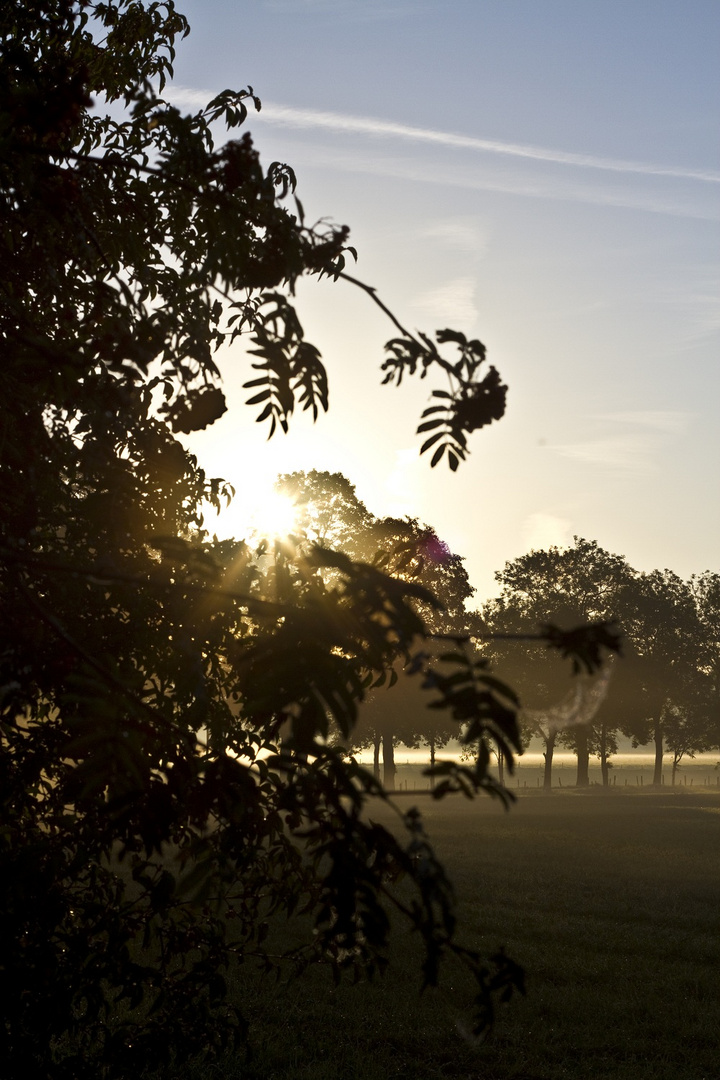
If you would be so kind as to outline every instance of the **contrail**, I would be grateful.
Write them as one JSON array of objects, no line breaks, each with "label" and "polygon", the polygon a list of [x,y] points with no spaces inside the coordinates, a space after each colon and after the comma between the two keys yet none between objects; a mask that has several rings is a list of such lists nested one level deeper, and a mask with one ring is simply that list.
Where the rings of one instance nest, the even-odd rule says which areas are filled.
[{"label": "contrail", "polygon": [[[720,173],[716,172],[613,159],[485,139],[453,133],[401,124],[370,117],[361,117],[325,111],[297,108],[265,101],[262,111],[262,120],[290,127],[307,129],[312,128],[407,140],[576,167],[715,183],[720,183]],[[204,105],[214,95],[177,87],[166,92],[167,99],[176,104],[196,107]]]}]

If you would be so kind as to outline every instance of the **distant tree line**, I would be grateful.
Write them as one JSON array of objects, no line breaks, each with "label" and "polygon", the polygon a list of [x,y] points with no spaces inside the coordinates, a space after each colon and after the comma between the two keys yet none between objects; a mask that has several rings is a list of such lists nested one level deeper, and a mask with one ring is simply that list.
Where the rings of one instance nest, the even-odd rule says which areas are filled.
[{"label": "distant tree line", "polygon": [[[560,744],[577,754],[577,786],[588,786],[589,759],[596,756],[600,762],[603,786],[609,785],[609,770],[619,734],[631,738],[634,747],[652,744],[655,752],[653,784],[661,784],[664,754],[671,753],[673,784],[682,758],[720,747],[720,573],[707,571],[686,581],[668,569],[645,573],[634,570],[623,557],[608,553],[595,542],[575,537],[572,547],[531,552],[508,564],[496,576],[501,594],[482,608],[486,627],[497,636],[489,646],[500,672],[513,678],[521,699],[524,737],[539,736],[543,742],[546,787],[551,786],[553,751]],[[622,656],[607,659],[605,670],[570,683],[565,670],[537,643],[512,638],[551,620],[562,627],[599,619],[616,619],[623,633]]]},{"label": "distant tree line", "polygon": [[[340,474],[313,472],[285,475],[277,487],[298,503],[298,533],[307,541],[331,544],[359,559],[381,559],[389,571],[426,587],[443,603],[443,610],[422,612],[435,637],[438,655],[452,647],[453,638],[470,637],[475,648],[519,694],[521,727],[526,747],[534,736],[543,740],[544,787],[551,788],[554,752],[561,746],[577,755],[577,787],[589,786],[590,759],[599,759],[603,786],[608,786],[620,735],[630,738],[634,747],[653,745],[655,752],[653,784],[661,784],[664,756],[671,754],[672,783],[683,758],[720,747],[720,574],[709,571],[685,581],[671,571],[637,572],[624,557],[607,552],[595,542],[575,537],[572,547],[533,551],[513,561],[495,575],[501,592],[477,610],[468,606],[474,594],[462,557],[452,553],[432,529],[414,519],[376,518],[359,499],[352,484]],[[457,735],[457,724],[429,706],[419,680],[390,680],[369,690],[348,750],[373,750],[375,775],[391,790],[396,782],[395,748],[428,747],[430,765],[435,765],[436,753]],[[600,672],[579,674],[534,636],[539,625],[553,624],[566,628],[614,619],[623,633],[623,655],[609,657]],[[497,759],[502,780],[502,751]]]}]

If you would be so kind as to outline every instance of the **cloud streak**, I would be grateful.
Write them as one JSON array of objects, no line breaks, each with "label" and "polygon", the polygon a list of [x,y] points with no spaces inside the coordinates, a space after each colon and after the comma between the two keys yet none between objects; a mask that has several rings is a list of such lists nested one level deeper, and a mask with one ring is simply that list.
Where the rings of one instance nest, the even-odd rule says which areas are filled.
[{"label": "cloud streak", "polygon": [[[580,168],[657,177],[665,177],[709,183],[720,183],[720,173],[708,170],[700,170],[602,157],[489,139],[402,124],[371,117],[361,117],[327,111],[297,108],[267,101],[263,107],[263,120],[291,128],[325,130],[349,134],[358,134],[378,138],[389,138],[516,158]],[[180,87],[175,87],[166,92],[167,99],[175,104],[193,107],[203,106],[214,95]]]},{"label": "cloud streak", "polygon": [[628,434],[620,436],[594,439],[576,443],[551,445],[550,449],[562,456],[575,460],[586,466],[599,466],[622,472],[637,473],[645,473],[653,469],[653,459],[657,450],[658,442],[650,436],[639,434]]},{"label": "cloud streak", "polygon": [[427,314],[429,318],[439,321],[443,320],[451,324],[459,324],[469,328],[476,321],[478,313],[475,301],[475,280],[470,277],[461,277],[450,281],[436,288],[423,293],[411,302],[411,307]]},{"label": "cloud streak", "polygon": [[720,173],[606,158],[486,139],[400,124],[375,118],[350,116],[331,112],[295,108],[268,102],[264,107],[265,118],[271,122],[299,128],[319,128],[355,134],[401,139],[444,146],[576,167],[653,176],[670,177],[720,184]]},{"label": "cloud streak", "polygon": [[388,0],[362,0],[358,3],[353,0],[266,0],[266,6],[271,10],[285,14],[318,15],[356,21],[383,21],[412,14],[416,17],[419,12],[434,10],[434,4],[422,4],[417,0],[411,0],[399,3],[388,3]]},{"label": "cloud streak", "polygon": [[435,163],[433,167],[388,157],[372,157],[364,153],[342,151],[335,148],[331,151],[302,143],[297,148],[297,155],[293,159],[296,166],[322,167],[386,177],[418,183],[427,183],[532,198],[568,201],[702,220],[717,221],[720,216],[717,209],[687,198],[667,198],[645,190],[627,192],[614,190],[596,181],[588,183],[587,175],[554,177],[526,176],[519,171],[503,170],[497,172],[457,168]]},{"label": "cloud streak", "polygon": [[678,433],[684,431],[691,417],[689,413],[683,411],[665,410],[641,410],[637,411],[624,411],[599,415],[598,419],[648,428],[669,433]]},{"label": "cloud streak", "polygon": [[576,460],[587,466],[599,466],[619,472],[642,474],[654,471],[658,466],[658,458],[666,437],[683,433],[692,418],[692,413],[670,410],[637,410],[601,414],[596,417],[598,421],[637,429],[569,444],[554,445],[549,448],[564,457]]}]

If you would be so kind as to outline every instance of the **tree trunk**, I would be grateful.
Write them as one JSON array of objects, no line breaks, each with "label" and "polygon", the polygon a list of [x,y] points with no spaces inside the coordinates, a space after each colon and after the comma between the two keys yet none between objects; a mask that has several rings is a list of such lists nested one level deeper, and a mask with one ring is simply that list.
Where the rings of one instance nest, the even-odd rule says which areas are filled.
[{"label": "tree trunk", "polygon": [[589,786],[589,761],[588,730],[586,726],[582,725],[577,727],[576,734],[577,770],[576,787],[585,787]]},{"label": "tree trunk", "polygon": [[655,754],[655,758],[653,784],[658,786],[661,785],[662,779],[663,753],[663,732],[662,721],[658,720],[656,724],[654,732]]},{"label": "tree trunk", "polygon": [[[434,767],[436,759],[436,744],[434,735],[431,735],[429,743],[430,751],[430,762],[431,768]],[[430,776],[430,789],[434,791],[435,785],[435,777],[432,773]]]},{"label": "tree trunk", "polygon": [[498,780],[500,784],[504,785],[504,755],[502,749],[498,748],[497,752],[498,772]]},{"label": "tree trunk", "polygon": [[552,786],[552,767],[553,757],[557,734],[556,730],[551,732],[545,739],[545,751],[543,752],[544,762],[544,772],[543,789],[550,790]]},{"label": "tree trunk", "polygon": [[395,787],[395,779],[396,771],[394,755],[394,738],[392,734],[382,734],[383,763],[384,777],[383,781],[386,791],[394,791]]},{"label": "tree trunk", "polygon": [[373,771],[375,779],[379,781],[380,779],[380,752],[381,740],[379,736],[375,736],[373,744],[373,749],[374,753],[373,760]]},{"label": "tree trunk", "polygon": [[607,745],[607,728],[604,723],[601,727],[600,738],[600,758],[602,781],[604,787],[609,786],[609,771]]}]

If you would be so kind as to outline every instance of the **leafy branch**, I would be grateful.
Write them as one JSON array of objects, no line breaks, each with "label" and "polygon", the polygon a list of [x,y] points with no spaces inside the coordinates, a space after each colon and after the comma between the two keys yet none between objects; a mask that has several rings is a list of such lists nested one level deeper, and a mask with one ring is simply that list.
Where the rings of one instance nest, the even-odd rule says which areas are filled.
[{"label": "leafy branch", "polygon": [[252,368],[262,373],[243,384],[244,388],[257,390],[245,403],[263,406],[255,422],[270,421],[269,439],[278,426],[287,434],[289,418],[293,412],[297,394],[304,410],[311,410],[315,421],[320,410],[328,411],[328,385],[326,373],[317,348],[305,340],[303,330],[295,310],[281,293],[263,294],[262,303],[272,305],[267,313],[255,312],[255,325],[252,340],[255,347],[248,350],[251,354],[259,357],[259,361],[252,363]]},{"label": "leafy branch", "polygon": [[450,390],[435,390],[430,393],[435,402],[423,411],[417,434],[432,432],[421,445],[420,454],[435,447],[431,460],[431,467],[436,466],[446,452],[450,470],[455,471],[467,455],[467,435],[501,418],[505,411],[507,389],[494,366],[481,370],[486,362],[486,347],[477,339],[468,340],[461,332],[448,329],[436,331],[436,340],[439,345],[450,343],[457,345],[459,359],[452,361],[443,356],[429,336],[421,332],[415,335],[409,332],[379,297],[375,288],[341,271],[337,276],[362,289],[394,324],[402,336],[388,341],[385,348],[390,355],[381,366],[385,374],[383,385],[393,383],[399,387],[405,374],[412,376],[419,371],[421,379],[426,377],[431,368],[438,368],[446,373]]}]

